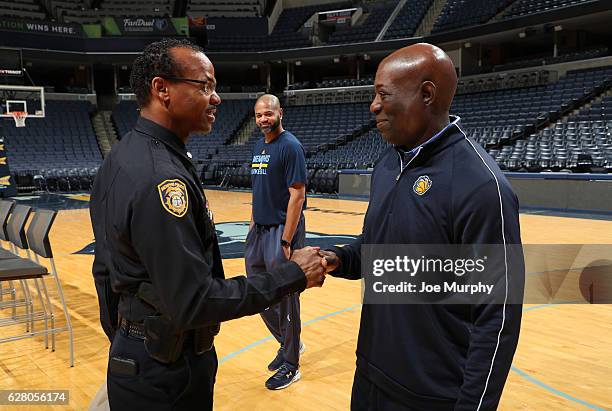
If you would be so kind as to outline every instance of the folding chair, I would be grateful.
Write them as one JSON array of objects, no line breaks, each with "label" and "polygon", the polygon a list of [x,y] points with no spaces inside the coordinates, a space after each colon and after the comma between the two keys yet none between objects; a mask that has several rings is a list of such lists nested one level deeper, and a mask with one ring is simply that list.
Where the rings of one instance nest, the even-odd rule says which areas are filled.
[{"label": "folding chair", "polygon": [[[29,248],[33,253],[35,263],[40,265],[39,256],[49,260],[51,268],[50,275],[54,280],[58,296],[60,300],[62,310],[67,324],[63,327],[55,328],[55,316],[44,278],[41,280],[46,299],[48,306],[51,322],[51,329],[47,331],[51,332],[52,344],[52,351],[55,351],[55,334],[63,331],[67,331],[69,335],[70,357],[70,367],[74,366],[74,341],[70,315],[68,311],[62,287],[58,275],[49,238],[49,233],[57,215],[57,211],[38,209],[31,221],[26,233],[27,241]],[[28,250],[28,257],[32,257],[31,256]]]},{"label": "folding chair", "polygon": [[[1,338],[0,343],[28,337],[37,334],[34,330],[34,321],[40,319],[46,320],[46,314],[42,297],[37,280],[47,273],[47,269],[27,259],[21,258],[18,254],[17,246],[23,249],[27,248],[25,233],[25,226],[31,211],[31,207],[23,205],[15,205],[6,226],[7,238],[10,242],[15,254],[5,256],[6,258],[0,259],[0,282],[7,281],[10,285],[14,281],[20,282],[23,298],[16,298],[16,292],[11,293],[13,297],[11,301],[3,301],[0,306],[4,308],[13,307],[13,317],[0,319],[0,326],[12,325],[22,323],[26,323],[26,334]],[[34,279],[43,311],[35,313],[32,297],[27,283],[27,279]],[[25,314],[16,315],[16,307],[25,307]]]},{"label": "folding chair", "polygon": [[[55,334],[64,331],[68,331],[70,347],[70,366],[74,366],[73,341],[73,334],[70,318],[56,268],[49,240],[49,233],[57,212],[46,210],[39,210],[34,214],[26,233],[25,224],[31,212],[30,206],[16,205],[7,226],[8,237],[16,247],[16,258],[12,259],[0,260],[0,281],[9,280],[19,280],[22,285],[26,314],[12,319],[0,319],[0,325],[9,325],[26,322],[26,333],[0,339],[0,342],[12,341],[37,335],[45,335],[45,348],[48,348],[48,337],[51,333],[52,351],[55,351]],[[56,327],[55,322],[56,318],[45,279],[49,273],[54,278],[57,291],[66,320],[66,325],[62,327]],[[26,280],[33,280],[35,286],[42,311],[35,312],[32,297]],[[39,256],[49,259],[52,269],[51,273],[39,263]],[[34,327],[34,321],[44,321],[44,330],[36,331]],[[26,251],[28,258],[18,257],[19,249]],[[31,249],[34,255],[34,261],[31,260],[32,254]],[[49,329],[49,320],[52,324]]]},{"label": "folding chair", "polygon": [[[8,237],[6,230],[7,221],[12,210],[16,202],[12,201],[0,200],[0,239],[4,242],[9,242]],[[2,307],[1,303],[3,302],[5,294],[9,294],[12,300],[15,300],[16,291],[12,282],[12,281],[8,283],[8,288],[5,289],[2,282],[0,282],[0,307]],[[11,252],[4,248],[0,248],[0,258],[6,258],[11,256]],[[15,315],[15,307],[13,307],[13,318]]]}]

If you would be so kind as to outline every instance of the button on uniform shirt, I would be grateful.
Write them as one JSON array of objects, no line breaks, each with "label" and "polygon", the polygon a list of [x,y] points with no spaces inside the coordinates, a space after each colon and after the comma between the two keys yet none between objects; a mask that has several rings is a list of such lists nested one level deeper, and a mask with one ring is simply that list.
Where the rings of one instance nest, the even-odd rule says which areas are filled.
[{"label": "button on uniform shirt", "polygon": [[93,270],[101,306],[101,321],[106,332],[116,327],[113,317],[114,302],[119,294],[118,313],[132,321],[142,321],[144,317],[156,313],[153,308],[134,296],[141,282],[150,282],[160,300],[159,310],[170,317],[179,329],[189,330],[256,313],[279,301],[285,294],[304,290],[306,283],[305,275],[296,263],[289,262],[268,273],[248,278],[241,276],[225,280],[221,257],[210,210],[194,166],[182,141],[170,131],[151,121],[140,117],[134,129],[123,137],[106,158],[96,178],[92,192],[90,211],[96,242],[96,251]]},{"label": "button on uniform shirt", "polygon": [[[289,187],[297,183],[307,184],[307,173],[304,150],[298,139],[291,133],[285,130],[270,143],[266,143],[263,137],[254,146],[251,168],[253,195],[253,219],[255,223],[266,225],[277,225],[285,223],[287,208],[290,196]],[[305,200],[302,208],[306,207]]]}]

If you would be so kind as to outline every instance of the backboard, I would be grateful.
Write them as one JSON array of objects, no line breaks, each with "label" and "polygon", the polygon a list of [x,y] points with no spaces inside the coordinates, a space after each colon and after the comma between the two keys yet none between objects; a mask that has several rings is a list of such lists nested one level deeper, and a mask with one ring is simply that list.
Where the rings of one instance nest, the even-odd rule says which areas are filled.
[{"label": "backboard", "polygon": [[44,88],[35,86],[4,85],[0,85],[0,117],[8,117],[12,118],[11,112],[26,112],[28,118],[45,118],[45,103]]}]

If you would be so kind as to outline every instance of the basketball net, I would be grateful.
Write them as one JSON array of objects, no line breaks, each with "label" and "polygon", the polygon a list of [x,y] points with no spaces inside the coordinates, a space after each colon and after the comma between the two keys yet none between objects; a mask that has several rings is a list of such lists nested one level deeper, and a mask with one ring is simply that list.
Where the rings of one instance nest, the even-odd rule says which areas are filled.
[{"label": "basketball net", "polygon": [[27,116],[27,112],[14,111],[10,113],[12,115],[15,122],[15,126],[19,128],[24,127],[25,127],[25,123]]}]

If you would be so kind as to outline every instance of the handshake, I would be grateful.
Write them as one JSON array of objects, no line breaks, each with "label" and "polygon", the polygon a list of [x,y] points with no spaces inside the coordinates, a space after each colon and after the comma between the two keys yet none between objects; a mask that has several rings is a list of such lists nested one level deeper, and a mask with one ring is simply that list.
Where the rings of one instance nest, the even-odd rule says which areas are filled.
[{"label": "handshake", "polygon": [[311,247],[310,246],[300,249],[294,250],[291,256],[290,260],[298,264],[306,276],[307,282],[306,288],[317,287],[321,287],[325,279],[327,273],[336,269],[340,264],[340,260],[334,252],[326,251],[321,251],[319,247]]}]

